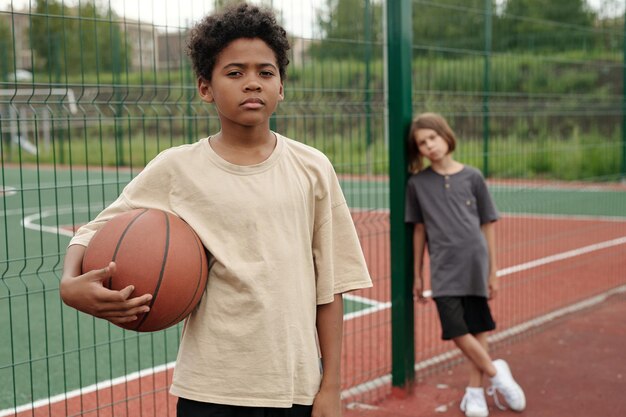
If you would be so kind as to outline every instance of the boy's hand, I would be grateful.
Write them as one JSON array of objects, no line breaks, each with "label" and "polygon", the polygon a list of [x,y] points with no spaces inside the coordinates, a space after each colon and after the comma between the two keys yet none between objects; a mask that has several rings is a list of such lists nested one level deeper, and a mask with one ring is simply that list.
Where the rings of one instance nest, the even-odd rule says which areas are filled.
[{"label": "boy's hand", "polygon": [[327,389],[321,388],[314,400],[311,417],[341,417],[342,415],[341,398],[340,389]]},{"label": "boy's hand", "polygon": [[418,301],[419,303],[424,304],[428,301],[427,300],[424,296],[424,290],[423,277],[420,275],[415,274],[413,290],[414,300]]},{"label": "boy's hand", "polygon": [[488,282],[489,295],[489,299],[494,299],[499,289],[499,279],[496,274],[497,273],[490,273],[489,279]]},{"label": "boy's hand", "polygon": [[130,322],[136,320],[138,314],[149,311],[148,304],[152,297],[150,293],[134,298],[129,298],[134,289],[131,285],[119,291],[109,290],[102,283],[114,274],[116,266],[112,261],[106,268],[91,271],[75,277],[69,276],[64,276],[60,285],[61,297],[66,304],[78,310],[99,318],[105,319],[115,324]]}]

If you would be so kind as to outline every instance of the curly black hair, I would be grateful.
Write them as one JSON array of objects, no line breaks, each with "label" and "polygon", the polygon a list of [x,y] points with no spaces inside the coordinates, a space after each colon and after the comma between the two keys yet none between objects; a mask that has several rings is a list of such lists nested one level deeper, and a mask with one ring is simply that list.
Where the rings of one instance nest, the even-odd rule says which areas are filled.
[{"label": "curly black hair", "polygon": [[193,69],[197,77],[210,81],[214,66],[221,51],[233,41],[242,38],[258,38],[264,41],[274,52],[278,66],[281,79],[286,79],[286,68],[289,62],[287,52],[290,48],[285,29],[278,24],[274,14],[271,10],[261,8],[245,3],[225,9],[222,13],[206,16],[191,29],[187,42],[187,54],[191,59]]}]

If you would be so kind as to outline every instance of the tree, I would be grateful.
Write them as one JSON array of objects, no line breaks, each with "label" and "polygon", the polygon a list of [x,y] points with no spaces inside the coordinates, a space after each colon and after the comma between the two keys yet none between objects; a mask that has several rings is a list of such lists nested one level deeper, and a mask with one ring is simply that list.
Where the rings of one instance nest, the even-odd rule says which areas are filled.
[{"label": "tree", "polygon": [[[382,17],[382,6],[379,2],[368,0],[326,0],[326,10],[318,10],[317,21],[322,33],[322,41],[312,46],[310,51],[313,56],[324,59],[345,58],[362,59],[366,54],[366,48],[372,46],[367,43],[378,43],[382,41],[381,21]],[[365,22],[370,22],[369,28]],[[369,10],[366,6],[369,1]],[[368,11],[370,16],[365,16]]]},{"label": "tree", "polygon": [[[486,15],[485,0],[439,0],[421,4],[413,7],[413,43],[419,47],[428,48],[433,46],[438,47],[484,50],[485,34],[485,21]],[[492,0],[492,10],[495,10],[496,0]]]},{"label": "tree", "polygon": [[84,72],[103,71],[118,72],[128,64],[130,55],[130,48],[123,35],[117,16],[109,9],[100,10],[96,4],[87,2],[82,4],[76,11],[79,17],[77,28],[79,34],[81,54],[80,67]]},{"label": "tree", "polygon": [[62,74],[71,74],[101,71],[116,71],[127,62],[131,52],[127,46],[122,43],[123,36],[117,18],[111,10],[100,10],[95,2],[82,2],[76,7],[67,6],[57,0],[37,1],[34,13],[31,17],[30,34],[31,47],[36,57],[35,67],[40,70],[44,70],[53,81],[59,81]]},{"label": "tree", "polygon": [[4,19],[4,16],[0,16],[0,81],[6,81],[9,74],[14,71],[14,40],[10,24]]},{"label": "tree", "polygon": [[[63,65],[67,62],[66,58],[68,53],[73,53],[78,49],[67,43],[72,42],[73,38],[67,38],[67,34],[64,27],[66,22],[64,16],[66,12],[66,8],[60,3],[54,0],[48,1],[37,1],[35,8],[35,15],[31,15],[31,19],[29,32],[31,48],[35,55],[34,63],[35,67],[47,70],[47,73],[55,80],[59,80],[63,70]],[[74,22],[69,21],[68,27]]]},{"label": "tree", "polygon": [[624,4],[623,0],[599,0],[596,10],[598,15],[598,19],[597,26],[599,30],[598,42],[597,46],[607,50],[622,51],[624,39],[624,12],[622,8]]},{"label": "tree", "polygon": [[590,8],[585,0],[507,0],[503,7],[502,26],[502,33],[508,34],[503,46],[508,47],[537,50],[552,50],[579,49],[580,45],[593,39],[592,31],[596,15]]}]

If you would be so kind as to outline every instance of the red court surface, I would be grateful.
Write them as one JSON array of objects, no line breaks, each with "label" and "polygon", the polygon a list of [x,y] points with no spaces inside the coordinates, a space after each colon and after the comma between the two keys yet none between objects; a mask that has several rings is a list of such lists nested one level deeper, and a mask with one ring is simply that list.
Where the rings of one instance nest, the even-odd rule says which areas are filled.
[{"label": "red court surface", "polygon": [[[603,294],[624,284],[626,265],[626,222],[613,219],[571,218],[549,219],[521,216],[503,218],[497,230],[499,272],[502,276],[500,291],[491,306],[499,328],[495,335],[504,337],[495,348],[493,356],[508,359],[515,375],[527,392],[528,408],[523,415],[533,417],[626,417],[626,290],[594,307],[536,325],[531,322],[561,309]],[[345,403],[353,406],[355,401],[373,401],[355,409],[346,410],[343,417],[394,417],[463,416],[458,406],[465,388],[467,373],[463,365],[445,371],[441,363],[428,370],[431,374],[417,384],[405,398],[386,396],[390,387],[384,383],[391,369],[390,249],[388,214],[384,212],[361,212],[354,215],[375,287],[353,293],[378,303],[372,311],[345,321],[342,378],[346,390],[367,385],[366,394],[346,396]],[[172,379],[172,368],[157,367],[135,375],[126,375],[106,383],[62,394],[19,409],[17,413],[0,414],[7,416],[55,417],[68,416],[99,417],[150,417],[175,416],[176,399],[167,393]],[[453,347],[452,342],[442,343],[434,303],[416,307],[415,322],[416,363],[420,364],[448,353]],[[520,336],[504,334],[509,330],[530,323],[534,333]],[[490,400],[492,416],[516,415],[510,411],[499,411]]]},{"label": "red court surface", "polygon": [[[503,411],[496,408],[492,399],[487,397],[491,416],[566,417],[626,417],[626,293],[622,292],[593,307],[563,317],[512,343],[497,347],[491,355],[508,361],[515,377],[525,391],[527,399],[527,409],[520,414],[509,410]],[[400,391],[376,404],[351,405],[356,408],[344,412],[344,417],[416,417],[465,416],[458,408],[467,380],[467,371],[464,363],[448,370],[433,374],[420,381],[407,393]]]}]

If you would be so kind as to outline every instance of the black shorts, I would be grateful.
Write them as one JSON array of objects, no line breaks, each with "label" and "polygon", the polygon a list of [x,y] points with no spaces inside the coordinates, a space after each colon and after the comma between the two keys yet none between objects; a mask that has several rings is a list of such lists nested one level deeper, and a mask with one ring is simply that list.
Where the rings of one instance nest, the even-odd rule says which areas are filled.
[{"label": "black shorts", "polygon": [[468,334],[477,334],[493,330],[497,327],[492,317],[488,303],[487,298],[479,296],[445,296],[434,298],[440,318],[443,340],[450,340]]},{"label": "black shorts", "polygon": [[302,405],[295,405],[291,408],[248,407],[199,402],[183,398],[179,398],[177,404],[177,417],[311,417],[312,410],[312,406]]}]

